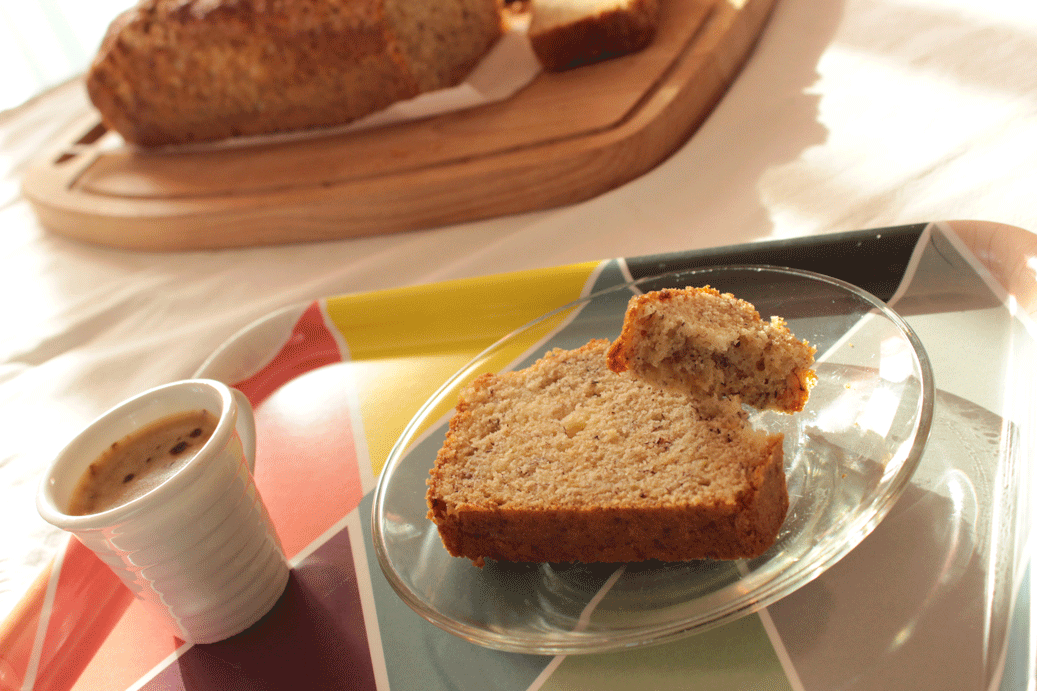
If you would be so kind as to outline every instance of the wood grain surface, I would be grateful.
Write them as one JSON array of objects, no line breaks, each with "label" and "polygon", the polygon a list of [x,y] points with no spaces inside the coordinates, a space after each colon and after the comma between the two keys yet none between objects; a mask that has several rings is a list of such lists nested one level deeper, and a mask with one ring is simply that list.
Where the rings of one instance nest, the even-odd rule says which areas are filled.
[{"label": "wood grain surface", "polygon": [[664,0],[659,32],[651,45],[639,53],[559,73],[542,73],[521,91],[505,101],[394,126],[287,141],[211,149],[150,151],[127,147],[115,133],[106,132],[96,112],[89,112],[29,168],[22,187],[44,226],[57,234],[107,246],[144,250],[189,250],[324,240],[418,229],[564,205],[595,197],[652,169],[686,141],[708,115],[742,67],[765,24],[776,0]]}]

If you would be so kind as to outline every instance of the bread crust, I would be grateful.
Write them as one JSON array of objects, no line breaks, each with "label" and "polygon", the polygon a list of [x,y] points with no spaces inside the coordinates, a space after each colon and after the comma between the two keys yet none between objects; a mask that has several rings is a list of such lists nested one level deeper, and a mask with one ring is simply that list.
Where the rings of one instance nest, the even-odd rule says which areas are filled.
[{"label": "bread crust", "polygon": [[[147,0],[113,20],[86,77],[87,92],[106,125],[132,143],[149,146],[196,142],[341,125],[427,90],[458,83],[500,36],[502,28],[497,0],[466,0],[473,10],[464,17],[472,34],[468,53],[452,56],[439,72],[447,84],[428,77],[419,82],[417,67],[408,64],[406,40],[387,17],[385,0]],[[457,27],[427,27],[437,37]]]},{"label": "bread crust", "polygon": [[533,21],[529,34],[531,45],[541,64],[549,71],[561,71],[638,51],[647,46],[656,34],[659,18],[659,0],[631,0],[627,5],[587,15],[570,22],[544,27],[538,26],[535,0],[533,4]]}]

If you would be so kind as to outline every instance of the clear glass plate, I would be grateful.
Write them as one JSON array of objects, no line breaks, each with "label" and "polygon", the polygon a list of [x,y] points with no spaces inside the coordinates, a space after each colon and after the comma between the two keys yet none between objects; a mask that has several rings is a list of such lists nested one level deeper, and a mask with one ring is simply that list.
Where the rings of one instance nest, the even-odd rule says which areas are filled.
[{"label": "clear glass plate", "polygon": [[[810,582],[844,556],[878,525],[905,488],[920,459],[932,421],[934,394],[931,368],[921,344],[904,320],[873,296],[849,284],[816,274],[774,267],[729,266],[670,273],[605,290],[542,317],[491,346],[450,379],[418,412],[392,450],[375,491],[372,531],[377,558],[390,584],[405,602],[430,622],[471,642],[500,650],[537,654],[588,653],[662,642],[701,631],[759,610]],[[446,431],[447,415],[461,389],[479,373],[503,366],[523,368],[554,346],[577,347],[593,337],[616,338],[630,295],[660,288],[707,285],[751,301],[765,319],[774,314],[785,318],[794,334],[816,345],[818,381],[803,412],[793,415],[753,412],[750,419],[760,428],[783,433],[790,508],[775,546],[753,560],[624,564],[532,564],[489,561],[481,569],[446,552],[427,513],[425,482]]]}]

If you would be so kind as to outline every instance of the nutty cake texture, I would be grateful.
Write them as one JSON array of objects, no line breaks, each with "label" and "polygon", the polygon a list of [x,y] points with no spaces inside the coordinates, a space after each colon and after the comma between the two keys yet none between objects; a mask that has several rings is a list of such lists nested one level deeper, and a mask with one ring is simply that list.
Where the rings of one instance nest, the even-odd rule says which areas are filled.
[{"label": "nutty cake texture", "polygon": [[781,437],[751,429],[742,408],[735,401],[698,399],[658,388],[635,377],[610,371],[605,362],[609,341],[597,340],[573,351],[554,350],[526,370],[480,376],[463,392],[428,483],[429,512],[449,553],[481,563],[483,559],[544,562],[617,562],[650,560],[732,559],[760,555],[774,543],[788,506]]},{"label": "nutty cake texture", "polygon": [[621,334],[608,351],[608,366],[615,372],[627,371],[659,387],[710,397],[737,397],[744,403],[755,408],[795,412],[802,410],[815,379],[812,369],[815,348],[795,337],[779,316],[764,322],[752,304],[706,286],[701,288],[665,289],[634,297],[630,300]]}]

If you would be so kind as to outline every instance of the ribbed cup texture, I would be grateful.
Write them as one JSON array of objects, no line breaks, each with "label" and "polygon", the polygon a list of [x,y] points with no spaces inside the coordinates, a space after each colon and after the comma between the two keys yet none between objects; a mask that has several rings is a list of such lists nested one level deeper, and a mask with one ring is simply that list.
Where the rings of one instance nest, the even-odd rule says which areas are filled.
[{"label": "ribbed cup texture", "polygon": [[135,595],[161,616],[165,616],[185,640],[198,643],[213,642],[234,635],[255,623],[274,605],[288,581],[288,567],[279,540],[241,454],[240,443],[236,434],[219,460],[207,464],[188,487],[166,502],[149,508],[149,521],[129,520],[100,531],[79,534],[80,539],[115,570]]}]

